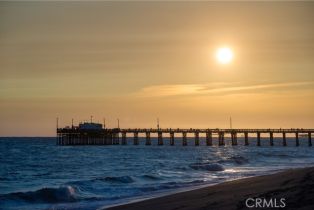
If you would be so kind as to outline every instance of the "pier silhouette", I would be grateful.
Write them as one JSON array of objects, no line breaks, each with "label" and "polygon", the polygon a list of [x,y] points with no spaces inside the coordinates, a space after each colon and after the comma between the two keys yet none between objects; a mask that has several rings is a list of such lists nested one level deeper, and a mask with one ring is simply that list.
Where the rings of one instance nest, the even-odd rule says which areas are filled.
[{"label": "pier silhouette", "polygon": [[[164,145],[164,135],[166,134],[170,136],[170,145],[174,145],[175,143],[174,139],[176,134],[181,134],[182,138],[182,145],[184,146],[188,145],[187,134],[194,134],[194,145],[196,146],[200,145],[200,134],[205,134],[206,142],[207,146],[213,146],[213,135],[218,135],[218,146],[225,146],[225,136],[230,134],[231,138],[231,144],[234,146],[238,145],[238,135],[243,133],[244,139],[244,145],[250,145],[249,139],[256,138],[256,145],[261,147],[261,134],[267,134],[269,137],[269,145],[274,147],[274,134],[281,134],[282,138],[282,145],[287,147],[287,134],[295,136],[295,146],[300,146],[300,136],[307,138],[308,142],[307,141],[308,146],[312,146],[312,139],[311,139],[314,129],[293,128],[289,129],[231,129],[221,129],[217,128],[213,129],[196,129],[192,128],[188,129],[184,129],[176,128],[177,129],[167,128],[163,129],[158,126],[157,129],[151,128],[129,128],[125,129],[121,128],[105,128],[102,124],[92,123],[83,123],[78,126],[74,126],[61,128],[57,128],[57,145],[127,145],[127,135],[131,135],[134,145],[139,145],[139,134],[145,135],[145,145],[152,145],[151,134],[157,134],[157,145]],[[255,137],[248,136],[251,134],[257,135]]]}]

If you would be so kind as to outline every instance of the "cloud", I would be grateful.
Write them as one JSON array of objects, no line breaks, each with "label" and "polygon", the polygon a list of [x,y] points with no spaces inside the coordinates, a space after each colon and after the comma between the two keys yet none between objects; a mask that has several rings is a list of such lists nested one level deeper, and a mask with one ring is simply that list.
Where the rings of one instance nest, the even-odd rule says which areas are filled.
[{"label": "cloud", "polygon": [[303,86],[309,86],[314,84],[314,82],[291,82],[287,83],[270,83],[266,84],[244,85],[236,85],[239,83],[216,83],[194,84],[188,84],[166,85],[158,85],[145,87],[133,94],[138,97],[159,97],[176,96],[189,95],[212,94],[216,94],[237,93],[241,93],[249,91],[266,90],[278,90],[283,88],[287,88]]}]

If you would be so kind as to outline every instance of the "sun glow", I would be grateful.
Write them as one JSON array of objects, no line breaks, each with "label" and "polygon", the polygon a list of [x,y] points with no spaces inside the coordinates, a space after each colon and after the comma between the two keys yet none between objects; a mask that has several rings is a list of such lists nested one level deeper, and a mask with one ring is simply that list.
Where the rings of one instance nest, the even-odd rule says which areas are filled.
[{"label": "sun glow", "polygon": [[219,63],[223,64],[227,64],[231,62],[233,58],[233,53],[231,49],[227,47],[222,47],[224,48],[219,48],[216,53],[216,58]]}]

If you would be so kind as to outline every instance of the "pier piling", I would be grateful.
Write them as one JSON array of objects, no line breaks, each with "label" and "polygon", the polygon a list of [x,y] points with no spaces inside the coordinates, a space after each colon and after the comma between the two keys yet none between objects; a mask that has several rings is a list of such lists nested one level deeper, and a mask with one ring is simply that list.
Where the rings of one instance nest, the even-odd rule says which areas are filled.
[{"label": "pier piling", "polygon": [[158,145],[163,145],[163,139],[162,132],[159,131],[158,134]]},{"label": "pier piling", "polygon": [[284,132],[282,133],[283,139],[283,146],[287,146],[286,137],[286,133]]},{"label": "pier piling", "polygon": [[219,142],[218,141],[219,146],[224,146],[225,145],[224,138],[224,132],[219,132],[218,136],[219,134],[218,138]]},{"label": "pier piling", "polygon": [[[119,133],[114,133],[113,136],[115,146],[116,145],[120,144],[119,143]],[[97,146],[99,144],[98,141],[98,137],[97,140],[96,139],[97,142]]]},{"label": "pier piling", "polygon": [[270,132],[270,146],[274,146],[273,137],[273,132]]},{"label": "pier piling", "polygon": [[299,141],[299,137],[298,132],[295,133],[296,141],[296,146],[299,146],[300,145]]},{"label": "pier piling", "polygon": [[174,146],[174,132],[170,132],[170,145],[173,146]]},{"label": "pier piling", "polygon": [[244,132],[245,140],[245,146],[248,146],[249,145],[248,136],[248,132]]},{"label": "pier piling", "polygon": [[257,132],[257,146],[261,146],[261,143],[260,132]]},{"label": "pier piling", "polygon": [[134,132],[134,136],[133,143],[134,145],[138,145],[139,144],[138,133],[139,132]]},{"label": "pier piling", "polygon": [[186,132],[182,132],[182,144],[183,146],[187,146],[187,133]]},{"label": "pier piling", "polygon": [[212,146],[212,132],[208,131],[206,133],[206,145],[208,146]]},{"label": "pier piling", "polygon": [[237,133],[233,131],[231,134],[232,146],[236,146],[237,144]]},{"label": "pier piling", "polygon": [[196,132],[194,133],[195,137],[195,146],[199,146],[199,132]]},{"label": "pier piling", "polygon": [[127,145],[126,132],[122,132],[122,140],[121,144],[123,145]]},{"label": "pier piling", "polygon": [[146,132],[146,138],[145,145],[151,145],[151,141],[150,132]]}]

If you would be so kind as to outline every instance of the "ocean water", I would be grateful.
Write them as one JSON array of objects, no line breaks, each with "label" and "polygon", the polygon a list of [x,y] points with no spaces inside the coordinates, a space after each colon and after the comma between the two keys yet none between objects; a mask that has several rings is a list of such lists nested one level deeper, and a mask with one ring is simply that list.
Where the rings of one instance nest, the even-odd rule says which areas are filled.
[{"label": "ocean water", "polygon": [[193,138],[188,139],[188,146],[183,147],[180,138],[175,139],[175,146],[169,146],[169,140],[165,139],[165,146],[156,146],[157,139],[152,138],[153,146],[144,146],[144,139],[140,139],[140,145],[132,146],[132,138],[128,139],[128,145],[94,146],[55,146],[55,138],[0,138],[0,209],[6,210],[67,209],[80,209],[84,210],[101,209],[111,205],[119,204],[137,199],[147,198],[201,186],[218,183],[234,179],[271,173],[288,168],[314,166],[314,147],[307,147],[307,139],[300,138],[301,147],[295,147],[294,138],[288,138],[288,147],[281,147],[281,138],[274,138],[275,146],[270,147],[268,138],[262,138],[262,146],[257,148],[254,138],[250,139],[250,146],[243,146],[243,138],[238,138],[239,146],[230,146],[230,139],[226,138],[227,145],[222,147],[215,145],[211,147],[205,146],[205,138],[200,138],[202,145],[195,147]]}]

